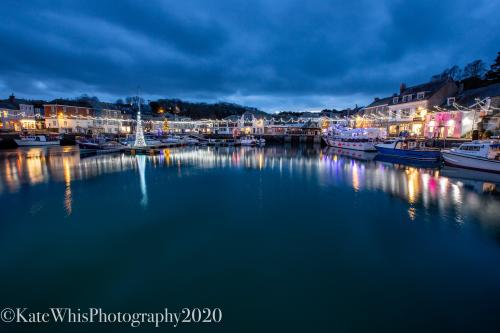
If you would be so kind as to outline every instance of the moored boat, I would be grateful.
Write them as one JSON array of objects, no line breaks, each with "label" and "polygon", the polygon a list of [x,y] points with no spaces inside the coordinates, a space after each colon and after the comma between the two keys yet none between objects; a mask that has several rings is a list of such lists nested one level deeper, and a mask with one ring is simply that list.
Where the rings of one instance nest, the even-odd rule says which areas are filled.
[{"label": "moored boat", "polygon": [[32,136],[24,136],[19,139],[14,139],[14,140],[19,147],[36,146],[51,146],[60,145],[60,140],[58,139],[52,139],[48,138],[44,135],[36,135]]},{"label": "moored boat", "polygon": [[338,155],[343,156],[355,159],[366,161],[370,161],[374,159],[377,154],[376,152],[366,151],[361,151],[349,149],[341,149],[332,147],[328,147],[325,152],[325,156]]},{"label": "moored boat", "polygon": [[365,129],[347,129],[337,130],[335,134],[329,134],[323,138],[328,146],[342,149],[346,149],[369,152],[373,152],[376,151],[375,145],[378,140],[382,138],[385,138],[385,134],[380,129],[369,128]]},{"label": "moored boat", "polygon": [[243,146],[264,146],[266,141],[262,138],[256,138],[252,136],[245,136],[240,139],[240,144]]},{"label": "moored boat", "polygon": [[197,145],[199,142],[200,141],[196,138],[190,136],[186,136],[181,139],[181,144],[190,145]]},{"label": "moored boat", "polygon": [[500,173],[500,143],[495,141],[473,141],[471,142],[461,144],[458,148],[454,148],[447,150],[443,150],[442,154],[445,164],[453,166],[489,172]]},{"label": "moored boat", "polygon": [[347,149],[368,152],[372,152],[376,151],[376,149],[373,141],[366,139],[350,139],[330,137],[325,137],[324,139],[328,146],[343,149]]},{"label": "moored boat", "polygon": [[161,140],[162,143],[175,144],[180,144],[181,140],[182,139],[178,136],[171,135],[166,138]]},{"label": "moored boat", "polygon": [[391,140],[387,140],[382,143],[376,144],[375,147],[380,154],[397,158],[424,161],[439,161],[441,157],[441,154],[439,150],[434,148],[429,148],[425,146],[425,142],[417,140],[411,139],[393,139]]}]

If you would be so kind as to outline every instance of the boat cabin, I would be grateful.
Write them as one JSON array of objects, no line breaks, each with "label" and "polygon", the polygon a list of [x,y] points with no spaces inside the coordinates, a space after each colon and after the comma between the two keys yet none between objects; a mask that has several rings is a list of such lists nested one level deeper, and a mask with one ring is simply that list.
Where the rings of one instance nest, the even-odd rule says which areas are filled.
[{"label": "boat cabin", "polygon": [[497,160],[500,159],[500,144],[496,143],[485,142],[477,141],[472,142],[464,143],[459,146],[456,150],[459,154],[460,153],[472,156],[480,157]]},{"label": "boat cabin", "polygon": [[426,149],[430,149],[425,145],[425,141],[413,140],[390,139],[383,142],[382,146],[384,146],[387,148],[397,149],[404,150],[411,150]]}]

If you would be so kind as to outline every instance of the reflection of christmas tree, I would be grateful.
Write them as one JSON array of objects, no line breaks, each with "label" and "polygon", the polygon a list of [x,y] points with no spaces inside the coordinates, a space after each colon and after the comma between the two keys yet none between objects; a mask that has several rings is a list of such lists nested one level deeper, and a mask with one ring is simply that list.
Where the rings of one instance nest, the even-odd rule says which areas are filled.
[{"label": "reflection of christmas tree", "polygon": [[145,142],[143,130],[142,125],[141,115],[140,102],[138,104],[137,123],[135,137],[135,141],[134,146],[137,147],[146,147],[146,142]]}]

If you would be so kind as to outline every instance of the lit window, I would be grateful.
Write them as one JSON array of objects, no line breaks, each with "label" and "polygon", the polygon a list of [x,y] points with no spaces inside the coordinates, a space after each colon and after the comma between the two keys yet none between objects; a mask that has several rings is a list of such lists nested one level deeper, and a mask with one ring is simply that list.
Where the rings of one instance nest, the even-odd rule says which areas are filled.
[{"label": "lit window", "polygon": [[454,104],[455,102],[455,97],[448,97],[447,101],[447,105],[450,106]]},{"label": "lit window", "polygon": [[399,99],[398,97],[393,97],[393,103],[396,104],[398,103]]},{"label": "lit window", "polygon": [[424,92],[421,92],[417,93],[417,99],[421,100],[422,99],[424,98],[425,93]]}]

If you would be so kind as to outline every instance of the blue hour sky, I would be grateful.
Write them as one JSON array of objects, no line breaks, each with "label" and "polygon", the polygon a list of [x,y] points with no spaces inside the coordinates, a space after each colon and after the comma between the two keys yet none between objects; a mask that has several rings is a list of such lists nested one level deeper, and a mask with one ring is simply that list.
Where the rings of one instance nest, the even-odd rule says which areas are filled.
[{"label": "blue hour sky", "polygon": [[2,18],[0,22],[0,92],[3,98],[13,92],[19,97],[34,98],[75,97],[84,93],[109,101],[134,94],[138,85],[146,99],[164,98],[180,98],[193,101],[228,101],[261,108],[266,111],[293,110],[315,110],[368,104],[375,97],[387,96],[398,90],[399,83],[416,84],[454,64],[462,66],[475,59],[482,59],[489,65],[500,50],[500,2],[488,0],[463,1],[459,0],[417,1],[389,0],[385,1],[255,0],[251,1],[229,0],[136,1],[2,0]]}]

